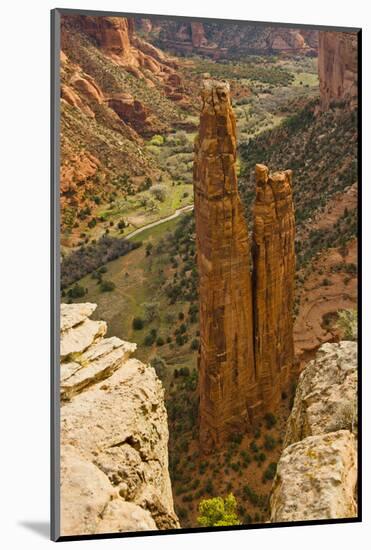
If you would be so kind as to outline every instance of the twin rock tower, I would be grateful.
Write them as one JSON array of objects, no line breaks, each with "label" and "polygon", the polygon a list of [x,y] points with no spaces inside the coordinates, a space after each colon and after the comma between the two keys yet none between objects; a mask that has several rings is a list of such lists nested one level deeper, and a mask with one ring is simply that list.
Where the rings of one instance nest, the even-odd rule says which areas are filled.
[{"label": "twin rock tower", "polygon": [[238,191],[236,168],[236,123],[230,100],[230,88],[227,82],[204,78],[201,91],[202,103],[199,133],[195,143],[194,190],[200,313],[199,385],[200,391],[200,444],[205,452],[227,441],[233,433],[246,431],[262,413],[274,410],[288,381],[294,358],[293,333],[293,305],[295,258],[294,244],[295,226],[291,181],[292,173],[287,171],[270,174],[266,165],[256,165],[256,198],[253,213],[253,234],[251,247],[244,212]]}]

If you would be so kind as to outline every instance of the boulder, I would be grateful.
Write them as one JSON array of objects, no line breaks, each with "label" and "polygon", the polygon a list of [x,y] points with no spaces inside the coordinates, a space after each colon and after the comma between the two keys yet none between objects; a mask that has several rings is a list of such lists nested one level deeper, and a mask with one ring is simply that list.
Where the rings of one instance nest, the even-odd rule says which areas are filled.
[{"label": "boulder", "polygon": [[357,429],[357,343],[350,341],[343,341],[339,343],[326,343],[320,347],[314,360],[310,361],[300,376],[292,410],[288,420],[284,448],[309,436],[342,430],[348,430],[356,433]]},{"label": "boulder", "polygon": [[357,481],[356,404],[357,400],[357,363],[356,352],[357,346],[355,342],[346,341],[338,343],[322,345],[315,359],[309,363],[300,376],[293,407],[288,421],[283,453],[279,460],[270,498],[271,522],[277,522],[346,518],[357,517],[356,487]]},{"label": "boulder", "polygon": [[270,499],[271,515],[271,522],[277,522],[314,520],[355,517],[357,513],[355,497],[355,489],[357,478],[356,443],[354,435],[345,429],[336,432],[308,437],[301,441],[291,445],[285,449],[279,461]]}]

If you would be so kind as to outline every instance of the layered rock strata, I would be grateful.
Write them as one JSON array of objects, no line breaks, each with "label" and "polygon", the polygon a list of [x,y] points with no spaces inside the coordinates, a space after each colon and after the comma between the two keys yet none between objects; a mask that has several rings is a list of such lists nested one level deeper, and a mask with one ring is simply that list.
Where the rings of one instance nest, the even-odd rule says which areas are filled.
[{"label": "layered rock strata", "polygon": [[319,36],[318,63],[318,70],[320,86],[321,102],[322,109],[325,110],[330,106],[331,102],[344,101],[354,107],[357,103],[357,52],[358,50],[356,33],[333,31],[320,31]]},{"label": "layered rock strata", "polygon": [[253,346],[252,301],[250,270],[250,250],[247,228],[237,187],[236,166],[236,124],[230,101],[228,83],[205,79],[202,88],[202,105],[199,134],[195,144],[194,185],[197,255],[199,278],[200,322],[199,383],[200,389],[200,423],[201,445],[206,448],[224,441],[232,431],[243,429],[249,421],[249,407],[254,408],[254,402],[248,398],[255,383]]},{"label": "layered rock strata", "polygon": [[[149,86],[154,86],[151,77],[170,87],[169,93],[179,91],[177,85],[174,89],[172,78],[175,74],[178,78],[177,83],[179,87],[180,76],[174,71],[178,66],[176,61],[151,44],[145,41],[135,34],[134,18],[118,17],[86,16],[63,16],[62,25],[62,32],[65,25],[72,25],[78,28],[93,40],[96,47],[117,64],[122,66],[136,77],[144,79]],[[64,43],[62,39],[62,48]],[[167,89],[165,85],[165,93]]]},{"label": "layered rock strata", "polygon": [[147,176],[156,181],[164,171],[144,147],[143,138],[149,138],[156,134],[166,135],[180,119],[179,107],[188,105],[188,98],[177,61],[137,35],[135,31],[133,18],[74,15],[62,15],[61,22],[60,77],[61,85],[61,158],[60,185],[62,245],[69,248],[77,244],[81,244],[79,234],[90,231],[89,223],[97,223],[97,204],[105,202],[112,193],[117,191],[117,181],[124,181],[119,193],[140,189]]},{"label": "layered rock strata", "polygon": [[153,368],[129,357],[137,346],[114,337],[104,338],[107,327],[105,322],[88,319],[97,305],[88,304],[61,305],[61,530],[61,535],[75,535],[178,528],[180,524],[174,512],[168,467],[168,431],[163,388]]},{"label": "layered rock strata", "polygon": [[243,54],[260,54],[265,55],[275,53],[301,54],[315,56],[317,51],[318,41],[318,31],[272,27],[267,26],[261,27],[246,23],[240,24],[228,22],[185,21],[175,21],[170,19],[159,21],[138,18],[138,23],[143,33],[160,45],[160,47],[182,54],[196,53],[216,59],[227,57],[237,57]]},{"label": "layered rock strata", "polygon": [[293,407],[288,421],[283,453],[279,461],[270,499],[271,517],[272,522],[344,518],[357,516],[356,489],[357,475],[357,346],[355,342],[346,341],[334,344],[327,343],[321,346],[314,360],[310,362],[300,376]]},{"label": "layered rock strata", "polygon": [[295,221],[292,194],[292,172],[288,170],[271,174],[265,165],[256,165],[256,198],[253,211],[253,293],[255,364],[256,373],[263,402],[274,409],[281,397],[281,389],[288,381],[291,367],[294,360],[293,317],[295,265]]}]

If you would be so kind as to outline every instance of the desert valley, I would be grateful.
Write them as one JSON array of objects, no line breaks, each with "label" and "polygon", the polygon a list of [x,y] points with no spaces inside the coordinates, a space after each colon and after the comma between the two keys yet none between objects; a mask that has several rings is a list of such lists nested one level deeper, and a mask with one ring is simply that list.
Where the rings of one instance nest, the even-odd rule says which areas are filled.
[{"label": "desert valley", "polygon": [[356,517],[357,472],[357,35],[353,33],[186,19],[63,15],[61,19],[61,159],[60,182],[61,266],[61,506],[62,535],[85,534]]}]

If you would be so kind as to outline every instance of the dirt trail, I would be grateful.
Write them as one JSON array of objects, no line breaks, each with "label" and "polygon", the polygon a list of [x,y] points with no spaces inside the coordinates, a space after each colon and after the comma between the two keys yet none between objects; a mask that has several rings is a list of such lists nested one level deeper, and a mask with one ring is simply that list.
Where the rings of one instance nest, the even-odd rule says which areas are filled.
[{"label": "dirt trail", "polygon": [[143,226],[133,231],[125,236],[126,239],[130,239],[144,231],[150,228],[152,228],[166,222],[171,220],[177,218],[181,213],[193,210],[194,206],[192,205],[188,205],[176,210],[172,215],[162,218],[156,221]]}]

